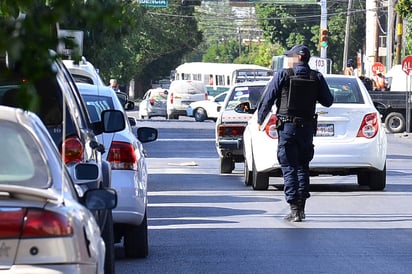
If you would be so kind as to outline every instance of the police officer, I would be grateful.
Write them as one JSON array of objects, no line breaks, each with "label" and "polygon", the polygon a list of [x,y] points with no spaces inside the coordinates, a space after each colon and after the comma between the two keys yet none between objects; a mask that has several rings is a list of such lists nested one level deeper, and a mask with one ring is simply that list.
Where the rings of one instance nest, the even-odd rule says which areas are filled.
[{"label": "police officer", "polygon": [[278,120],[277,128],[279,137],[278,142],[277,158],[280,164],[284,180],[284,190],[286,202],[289,203],[291,211],[284,219],[288,221],[299,222],[306,217],[304,211],[306,199],[310,197],[309,190],[309,163],[312,159],[314,154],[313,137],[316,132],[316,123],[315,106],[317,101],[325,107],[331,106],[333,102],[333,97],[322,74],[321,73],[310,69],[308,64],[310,57],[310,50],[304,45],[297,45],[285,52],[285,57],[288,67],[277,72],[267,86],[262,99],[259,104],[258,111],[258,120],[259,128],[275,103]]}]

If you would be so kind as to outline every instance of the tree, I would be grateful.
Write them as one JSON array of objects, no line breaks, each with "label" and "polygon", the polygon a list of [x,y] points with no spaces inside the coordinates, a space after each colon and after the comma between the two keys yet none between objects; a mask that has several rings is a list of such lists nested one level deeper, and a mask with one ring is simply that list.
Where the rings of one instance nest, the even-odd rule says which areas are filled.
[{"label": "tree", "polygon": [[[398,15],[405,19],[411,24],[412,24],[412,0],[399,0],[395,7],[396,12],[397,10]],[[412,33],[408,32],[406,35],[406,41],[405,54],[407,55],[412,54]]]},{"label": "tree", "polygon": [[[264,31],[264,38],[272,42],[278,43],[285,49],[289,48],[296,44],[306,44],[310,49],[313,55],[319,55],[320,13],[320,7],[316,5],[286,5],[256,4],[256,11],[260,25]],[[333,71],[340,72],[342,66],[343,46],[342,41],[344,41],[346,16],[347,3],[333,2],[328,7],[328,29],[330,34],[327,51],[329,56],[333,61]],[[351,40],[349,56],[356,56],[358,50],[363,47],[365,32],[364,26],[365,22],[364,16],[355,16],[351,23],[351,32],[350,34]]]}]

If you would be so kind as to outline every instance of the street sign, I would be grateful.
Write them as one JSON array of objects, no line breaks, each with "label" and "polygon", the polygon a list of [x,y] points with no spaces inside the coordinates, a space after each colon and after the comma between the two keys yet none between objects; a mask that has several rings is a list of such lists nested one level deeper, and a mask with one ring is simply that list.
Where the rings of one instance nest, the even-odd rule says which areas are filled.
[{"label": "street sign", "polygon": [[168,7],[168,0],[138,0],[139,4],[143,6],[150,7],[157,7],[155,8],[162,7]]},{"label": "street sign", "polygon": [[378,62],[375,62],[372,66],[372,71],[373,75],[375,75],[380,72],[380,73],[384,73],[385,71],[385,67],[382,63]]},{"label": "street sign", "polygon": [[412,75],[412,55],[409,55],[405,57],[402,61],[402,70],[408,75]]}]

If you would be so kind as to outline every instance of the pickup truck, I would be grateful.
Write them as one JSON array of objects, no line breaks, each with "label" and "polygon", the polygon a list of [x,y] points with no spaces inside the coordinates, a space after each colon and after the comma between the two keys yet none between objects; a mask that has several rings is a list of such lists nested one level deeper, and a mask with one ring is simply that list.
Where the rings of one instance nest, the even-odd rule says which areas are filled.
[{"label": "pickup truck", "polygon": [[[409,111],[412,100],[411,93],[403,91],[369,91],[370,96],[376,107],[382,116],[382,122],[384,122],[387,130],[392,133],[400,133],[406,130],[406,121],[408,105],[408,95],[409,97]],[[411,130],[411,115],[409,115],[409,130],[406,131],[410,132]]]},{"label": "pickup truck", "polygon": [[264,91],[268,81],[256,81],[252,82],[245,82],[236,84],[231,87],[223,103],[216,122],[215,139],[216,148],[220,161],[220,173],[225,174],[232,173],[235,167],[235,162],[239,163],[244,161],[243,150],[243,133],[248,121],[253,115],[246,110],[242,111],[238,111],[237,108],[243,104],[241,103],[249,102],[251,107],[255,108],[258,101]]}]

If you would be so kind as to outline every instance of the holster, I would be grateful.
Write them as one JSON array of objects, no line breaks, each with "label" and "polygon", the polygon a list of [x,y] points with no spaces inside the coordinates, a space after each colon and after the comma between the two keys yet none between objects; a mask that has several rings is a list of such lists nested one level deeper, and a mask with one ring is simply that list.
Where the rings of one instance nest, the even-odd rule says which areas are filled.
[{"label": "holster", "polygon": [[319,114],[314,114],[312,121],[313,131],[313,135],[316,136],[317,131],[318,115]]}]

